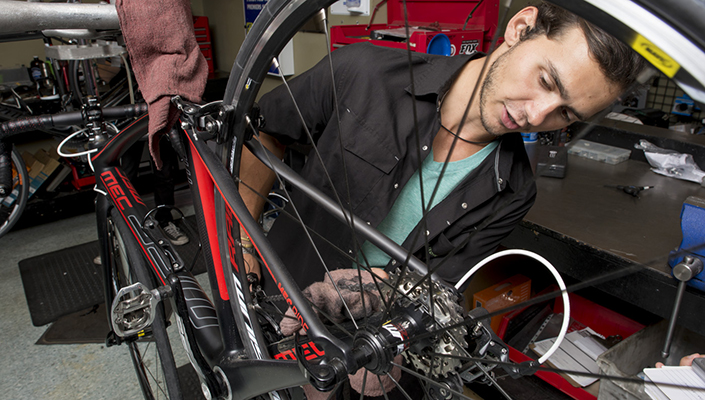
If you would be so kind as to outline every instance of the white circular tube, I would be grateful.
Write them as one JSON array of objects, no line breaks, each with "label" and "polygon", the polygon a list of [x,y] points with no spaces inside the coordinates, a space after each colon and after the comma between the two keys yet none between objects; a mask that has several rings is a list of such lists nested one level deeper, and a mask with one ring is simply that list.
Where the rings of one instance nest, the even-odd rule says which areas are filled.
[{"label": "white circular tube", "polygon": [[[91,154],[97,152],[99,149],[92,149],[81,152],[73,153],[64,153],[61,148],[70,140],[76,136],[86,131],[89,128],[85,128],[80,130],[76,131],[61,141],[57,148],[57,154],[63,157],[69,158],[74,157],[78,157]],[[114,133],[118,132],[117,126],[112,123],[106,123],[107,127],[112,129]],[[92,164],[91,165],[91,169],[93,169]],[[90,157],[89,162],[90,164]]]},{"label": "white circular tube", "polygon": [[541,256],[530,251],[518,249],[509,249],[492,254],[481,261],[468,271],[455,286],[458,291],[469,278],[477,271],[488,263],[499,258],[510,255],[522,255],[530,257],[540,262],[550,271],[557,283],[561,291],[564,308],[564,312],[563,319],[559,334],[554,343],[545,354],[538,359],[538,362],[542,364],[559,348],[567,332],[570,319],[570,306],[567,289],[564,282],[555,268],[550,262]]},{"label": "white circular tube", "polygon": [[86,131],[88,128],[84,128],[73,133],[65,138],[65,139],[61,141],[57,148],[57,152],[60,156],[68,158],[74,157],[78,157],[96,152],[98,149],[93,149],[81,152],[75,153],[64,153],[61,148],[70,140],[76,136]]}]

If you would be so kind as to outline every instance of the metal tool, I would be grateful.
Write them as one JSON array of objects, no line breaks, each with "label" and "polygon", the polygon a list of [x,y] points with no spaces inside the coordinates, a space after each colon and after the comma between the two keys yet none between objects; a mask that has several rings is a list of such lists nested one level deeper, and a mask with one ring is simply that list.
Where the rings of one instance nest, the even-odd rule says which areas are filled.
[{"label": "metal tool", "polygon": [[605,185],[605,187],[614,188],[621,190],[628,194],[629,194],[634,197],[639,198],[639,195],[641,191],[647,190],[655,187],[653,186],[638,186],[628,185],[630,186],[624,185]]}]

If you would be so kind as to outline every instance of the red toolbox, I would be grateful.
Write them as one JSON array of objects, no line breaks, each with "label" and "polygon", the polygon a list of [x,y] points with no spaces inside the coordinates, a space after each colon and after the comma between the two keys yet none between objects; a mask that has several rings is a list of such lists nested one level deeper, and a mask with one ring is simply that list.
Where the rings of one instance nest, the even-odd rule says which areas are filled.
[{"label": "red toolbox", "polygon": [[[409,45],[412,50],[417,52],[449,55],[464,54],[472,54],[477,51],[488,52],[493,36],[497,30],[498,20],[498,0],[406,0],[408,18],[410,29]],[[333,49],[354,43],[368,41],[377,45],[396,48],[406,49],[403,0],[390,0],[386,3],[387,13],[387,24],[357,25],[343,25],[331,27],[331,44]],[[472,11],[472,17],[468,18]]]},{"label": "red toolbox", "polygon": [[214,73],[214,65],[212,43],[208,17],[202,16],[193,16],[194,30],[195,36],[200,49],[204,56],[208,65],[208,73]]},{"label": "red toolbox", "polygon": [[[575,294],[569,292],[571,318],[576,322],[569,327],[569,332],[578,327],[573,325],[587,326],[605,337],[618,335],[625,339],[640,330],[645,326],[618,313]],[[572,398],[578,400],[595,400],[596,396],[582,388],[571,385],[567,380],[557,373],[544,371],[537,371],[535,376],[547,382]],[[504,316],[498,332],[499,337],[504,341],[508,325],[513,318],[518,318],[524,309],[519,309]],[[509,345],[509,357],[512,362],[520,363],[531,359],[527,355]],[[553,313],[562,313],[564,308],[560,295],[551,306]],[[557,287],[549,287],[538,295],[558,290]]]}]

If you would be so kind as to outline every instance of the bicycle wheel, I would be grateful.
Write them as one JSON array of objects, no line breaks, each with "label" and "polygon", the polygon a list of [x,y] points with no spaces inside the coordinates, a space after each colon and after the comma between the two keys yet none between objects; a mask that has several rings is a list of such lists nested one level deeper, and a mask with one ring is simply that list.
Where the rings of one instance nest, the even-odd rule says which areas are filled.
[{"label": "bicycle wheel", "polygon": [[[167,331],[168,321],[165,317],[164,307],[161,303],[156,309],[154,321],[148,329],[141,331],[134,335],[123,339],[128,345],[139,383],[145,399],[182,399],[182,395],[179,379],[172,350]],[[110,217],[107,222],[107,238],[111,247],[111,251],[106,264],[110,269],[112,279],[113,297],[121,288],[137,282],[147,285],[150,290],[154,288],[153,279],[136,242],[127,229],[117,210],[112,209]]]},{"label": "bicycle wheel", "polygon": [[[320,9],[327,6],[329,1],[271,1],[256,22],[242,47],[232,71],[225,97],[225,102],[232,105],[235,110],[233,130],[238,139],[233,148],[224,147],[220,153],[238,179],[239,168],[239,149],[243,138],[249,134],[258,134],[248,125],[252,119],[251,108],[264,76],[270,68],[271,62],[300,26]],[[695,2],[674,2],[692,8],[690,13],[680,14],[673,9],[663,10],[652,5],[642,7],[643,2],[629,2],[635,7],[647,13],[666,28],[677,43],[670,42],[669,48],[688,48],[687,54],[672,54],[682,67],[674,76],[692,95],[702,98],[703,79],[697,65],[704,65],[692,62],[691,58],[697,59],[703,55],[703,45],[691,34],[702,30],[702,17],[695,22],[684,14],[693,15],[692,10],[697,10],[696,15],[705,16],[702,5]],[[611,7],[608,2],[594,1],[577,2],[573,1],[555,1],[560,5],[564,6],[589,21],[606,28],[610,33],[632,45],[635,34],[641,34],[656,44],[660,40],[654,36],[651,20],[633,20],[634,9]],[[422,378],[423,385],[430,386],[441,376],[454,373],[452,369],[446,369],[440,374],[431,367],[424,371],[428,376]],[[411,286],[424,285],[428,277],[424,276],[409,282]],[[426,360],[417,360],[411,363],[421,367]],[[456,353],[448,353],[447,359],[458,358]],[[352,252],[347,247],[339,251],[345,254]],[[241,191],[248,190],[245,186],[240,184]],[[386,309],[385,314],[397,311]],[[470,361],[473,357],[461,356]],[[454,244],[466,245],[468,241]],[[340,198],[346,199],[345,194],[340,194]],[[266,346],[262,344],[261,349],[266,351]],[[433,292],[433,288],[428,288],[428,293]],[[447,331],[455,328],[440,328]],[[460,363],[453,363],[457,369]],[[694,25],[698,26],[698,30],[693,30]],[[294,219],[299,217],[292,212]],[[353,256],[351,263],[356,261]]]},{"label": "bicycle wheel", "polygon": [[16,148],[13,146],[11,154],[13,181],[13,188],[11,194],[0,199],[0,237],[4,236],[8,232],[9,232],[19,219],[26,205],[29,195],[29,179],[26,167],[23,159]]}]

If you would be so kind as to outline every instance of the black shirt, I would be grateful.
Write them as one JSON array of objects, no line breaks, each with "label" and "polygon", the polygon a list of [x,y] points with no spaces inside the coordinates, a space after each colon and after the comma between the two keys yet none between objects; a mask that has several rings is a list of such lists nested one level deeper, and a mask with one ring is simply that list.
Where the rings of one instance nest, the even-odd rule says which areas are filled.
[{"label": "black shirt", "polygon": [[[365,44],[347,46],[332,52],[335,86],[330,78],[330,66],[327,58],[313,68],[290,82],[291,90],[317,146],[335,189],[346,206],[351,203],[354,214],[376,227],[390,210],[401,190],[429,153],[434,136],[440,127],[437,117],[437,100],[472,56],[445,57],[411,52],[411,72],[408,52]],[[467,245],[443,263],[437,274],[450,283],[457,282],[467,270],[496,249],[500,242],[526,214],[534,202],[536,191],[528,158],[519,133],[502,135],[498,147],[439,204],[430,211],[425,229],[432,249],[426,254],[423,239],[411,244],[417,226],[403,245],[433,268],[457,245],[468,239]],[[326,214],[321,208],[297,191],[292,192],[293,203],[311,230],[321,257],[306,240],[300,224],[280,215],[268,235],[301,288],[323,279],[320,257],[324,259],[330,269],[350,268],[355,252],[351,233],[345,224]],[[309,143],[297,111],[285,88],[281,86],[260,99],[261,112],[267,124],[261,129],[284,144]],[[310,153],[301,175],[327,193],[334,193],[317,156]],[[340,123],[335,111],[334,92],[337,93]],[[339,126],[341,133],[343,151],[338,140]],[[414,86],[409,84],[413,72]]]}]

